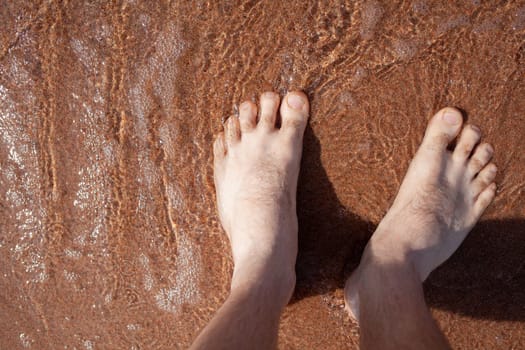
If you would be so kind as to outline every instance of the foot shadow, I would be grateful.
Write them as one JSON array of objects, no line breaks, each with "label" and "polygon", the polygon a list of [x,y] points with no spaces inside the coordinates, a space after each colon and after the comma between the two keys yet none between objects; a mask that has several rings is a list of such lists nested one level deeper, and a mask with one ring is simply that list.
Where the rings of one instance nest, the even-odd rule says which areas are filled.
[{"label": "foot shadow", "polygon": [[[433,272],[424,284],[426,298],[430,306],[478,318],[497,320],[525,321],[525,220],[491,220],[480,222],[473,230],[456,253],[444,264]],[[364,248],[375,229],[375,224],[363,220],[345,208],[338,199],[335,191],[321,163],[321,145],[309,126],[305,132],[303,156],[299,181],[297,202],[299,225],[299,251],[296,264],[297,284],[292,303],[309,296],[324,294],[343,287],[346,279],[359,263]]]},{"label": "foot shadow", "polygon": [[505,219],[503,220],[489,220],[478,223],[459,248],[450,259],[431,274],[424,285],[427,302],[433,307],[448,310],[475,318],[496,320],[519,321],[525,321],[525,219]]},{"label": "foot shadow", "polygon": [[305,130],[303,155],[298,186],[297,202],[299,226],[299,249],[296,266],[297,281],[296,288],[292,302],[297,301],[308,296],[326,293],[344,285],[346,272],[351,271],[358,265],[362,252],[375,227],[372,223],[364,221],[346,209],[339,201],[320,159],[321,151],[320,142],[314,134],[310,126]]}]

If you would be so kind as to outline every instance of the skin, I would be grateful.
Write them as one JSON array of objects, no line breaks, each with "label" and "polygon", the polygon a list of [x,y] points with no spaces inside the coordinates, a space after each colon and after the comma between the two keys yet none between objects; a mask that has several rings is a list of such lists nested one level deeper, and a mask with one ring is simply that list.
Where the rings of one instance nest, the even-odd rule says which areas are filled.
[{"label": "skin", "polygon": [[[214,144],[214,170],[218,209],[221,222],[230,240],[234,264],[230,295],[211,321],[194,342],[192,349],[267,349],[276,347],[280,314],[291,297],[295,284],[295,263],[297,252],[297,239],[298,227],[296,211],[296,191],[302,148],[302,140],[308,119],[309,107],[307,97],[301,92],[289,93],[280,105],[279,95],[268,92],[261,95],[259,113],[256,105],[248,101],[239,106],[239,118],[231,117],[226,123],[224,133],[219,134]],[[280,106],[281,128],[275,128]]]},{"label": "skin", "polygon": [[[392,206],[368,244],[360,264],[346,283],[345,298],[348,312],[359,321],[361,333],[361,348],[366,349],[437,349],[448,348],[448,343],[433,319],[424,299],[422,283],[429,273],[452,255],[494,198],[496,167],[490,161],[493,151],[489,144],[479,144],[481,135],[478,128],[470,125],[463,127],[460,113],[452,108],[445,108],[437,113],[430,121],[420,148],[414,158]],[[291,297],[295,284],[295,263],[297,252],[296,188],[302,149],[302,138],[308,119],[309,107],[307,97],[301,92],[289,92],[281,103],[277,94],[268,92],[261,95],[259,113],[256,105],[250,102],[241,103],[239,117],[229,118],[222,133],[218,135],[214,144],[214,169],[219,217],[231,243],[234,265],[230,295],[192,345],[192,349],[276,348],[279,317]],[[448,151],[446,147],[462,131],[454,151]]]},{"label": "skin", "polygon": [[[421,145],[410,165],[393,205],[381,222],[366,248],[359,266],[346,283],[345,298],[348,312],[359,321],[361,332],[361,346],[365,349],[438,349],[449,348],[447,341],[433,320],[424,300],[422,283],[434,269],[444,262],[454,253],[494,198],[496,191],[495,179],[497,168],[491,161],[494,149],[487,143],[480,143],[481,133],[477,126],[467,125],[462,128],[462,116],[455,108],[445,108],[437,113],[430,121]],[[453,152],[446,149],[461,132]]]}]

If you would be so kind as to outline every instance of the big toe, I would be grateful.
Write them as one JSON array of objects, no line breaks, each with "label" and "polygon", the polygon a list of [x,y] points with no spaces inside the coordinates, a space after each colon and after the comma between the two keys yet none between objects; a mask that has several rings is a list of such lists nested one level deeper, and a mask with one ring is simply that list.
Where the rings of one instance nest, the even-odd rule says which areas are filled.
[{"label": "big toe", "polygon": [[445,151],[451,142],[458,134],[461,128],[462,122],[463,122],[461,113],[457,109],[450,107],[446,107],[434,115],[428,124],[422,144],[422,148],[428,151],[441,153]]},{"label": "big toe", "polygon": [[292,136],[302,136],[307,124],[309,113],[309,104],[307,96],[303,92],[297,91],[290,92],[286,95],[281,104],[280,111],[282,121],[281,122],[281,132],[286,133]]}]

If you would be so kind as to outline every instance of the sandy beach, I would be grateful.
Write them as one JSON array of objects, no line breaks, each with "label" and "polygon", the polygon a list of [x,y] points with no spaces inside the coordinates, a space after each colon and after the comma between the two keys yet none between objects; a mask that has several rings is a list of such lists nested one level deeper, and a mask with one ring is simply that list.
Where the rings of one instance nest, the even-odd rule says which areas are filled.
[{"label": "sandy beach", "polygon": [[212,165],[212,141],[226,117],[236,114],[238,103],[271,89],[282,95],[293,89],[303,90],[311,100],[311,117],[305,138],[298,193],[299,243],[296,291],[281,320],[279,349],[358,349],[358,328],[344,312],[342,287],[355,266],[369,237],[389,207],[433,113],[445,106],[460,107],[468,121],[482,128],[484,140],[494,145],[498,192],[494,202],[454,256],[431,275],[425,284],[426,298],[442,330],[456,349],[525,349],[525,2],[463,1],[459,5],[441,1],[201,1],[5,1],[0,7],[0,166],[0,349],[185,349],[228,295],[232,264],[230,248],[216,213]]}]

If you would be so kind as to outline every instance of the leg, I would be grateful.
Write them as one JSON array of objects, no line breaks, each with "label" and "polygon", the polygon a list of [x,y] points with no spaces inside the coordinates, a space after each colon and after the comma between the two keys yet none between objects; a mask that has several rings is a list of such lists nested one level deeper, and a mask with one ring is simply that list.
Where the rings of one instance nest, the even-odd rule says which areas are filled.
[{"label": "leg", "polygon": [[239,118],[229,117],[224,133],[218,136],[214,145],[214,172],[219,214],[223,226],[230,240],[233,255],[234,267],[230,295],[211,321],[200,334],[193,345],[192,349],[251,349],[275,347],[277,343],[277,334],[280,315],[291,296],[295,285],[295,261],[297,253],[297,240],[296,191],[302,148],[302,138],[307,122],[309,109],[307,97],[301,92],[293,92],[286,96],[280,106],[281,128],[276,128],[280,98],[275,93],[264,93],[261,97],[259,118],[257,122],[257,107],[252,103],[246,102],[241,105]]},{"label": "leg", "polygon": [[366,248],[359,266],[346,283],[345,294],[347,309],[359,322],[361,331],[361,344],[364,349],[440,349],[449,347],[447,341],[432,318],[424,299],[422,283],[434,269],[448,259],[459,246],[495,196],[496,186],[493,182],[496,174],[496,166],[490,162],[493,151],[489,144],[479,144],[480,130],[472,125],[465,126],[453,151],[446,150],[450,143],[458,134],[461,128],[462,120],[460,113],[453,108],[445,108],[434,116],[430,122],[421,145],[410,166],[393,205],[379,225]]}]

